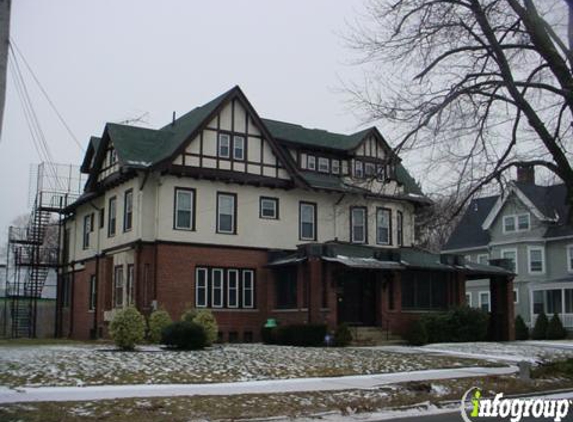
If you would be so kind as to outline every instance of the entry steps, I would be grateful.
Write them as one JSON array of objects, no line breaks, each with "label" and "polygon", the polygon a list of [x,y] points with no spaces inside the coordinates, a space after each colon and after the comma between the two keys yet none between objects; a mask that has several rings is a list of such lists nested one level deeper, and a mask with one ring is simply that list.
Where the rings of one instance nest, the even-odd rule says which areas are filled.
[{"label": "entry steps", "polygon": [[357,346],[373,346],[393,344],[400,344],[404,342],[402,338],[380,327],[363,327],[355,326],[350,328],[351,333],[353,338],[352,345]]}]

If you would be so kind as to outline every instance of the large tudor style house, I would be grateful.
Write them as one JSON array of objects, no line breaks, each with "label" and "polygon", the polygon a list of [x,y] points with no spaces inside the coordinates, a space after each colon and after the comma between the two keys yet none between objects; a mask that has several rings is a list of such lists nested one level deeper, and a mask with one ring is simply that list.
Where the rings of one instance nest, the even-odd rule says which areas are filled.
[{"label": "large tudor style house", "polygon": [[107,123],[101,138],[92,137],[81,170],[89,175],[84,194],[66,210],[63,232],[63,269],[59,282],[57,329],[59,335],[82,339],[107,336],[107,326],[117,309],[134,304],[144,315],[161,306],[177,319],[187,306],[212,309],[219,325],[221,341],[258,341],[265,320],[273,317],[280,323],[326,323],[332,329],[344,321],[352,325],[380,327],[395,334],[403,333],[412,319],[423,313],[464,303],[466,278],[490,278],[497,339],[512,336],[512,273],[502,267],[463,263],[463,257],[432,255],[413,247],[415,210],[429,203],[376,127],[346,136],[260,117],[238,86],[157,130]]},{"label": "large tudor style house", "polygon": [[[515,276],[513,297],[516,315],[521,315],[527,324],[533,327],[537,317],[542,312],[551,315],[558,314],[566,329],[573,332],[573,225],[567,222],[570,210],[566,200],[566,187],[563,183],[543,187],[536,184],[534,167],[523,167],[518,169],[518,178],[506,187],[504,194],[476,199],[471,202],[460,222],[445,246],[445,252],[463,254],[467,261],[486,263],[491,259],[500,258],[510,259]],[[475,280],[466,285],[467,304],[488,310],[490,306],[488,280]]]}]

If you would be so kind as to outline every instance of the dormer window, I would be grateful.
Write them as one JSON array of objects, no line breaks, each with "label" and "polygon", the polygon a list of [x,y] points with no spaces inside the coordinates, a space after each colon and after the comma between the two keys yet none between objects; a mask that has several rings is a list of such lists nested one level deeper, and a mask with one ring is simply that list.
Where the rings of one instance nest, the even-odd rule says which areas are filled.
[{"label": "dormer window", "polygon": [[374,163],[367,162],[366,164],[365,162],[365,173],[366,177],[374,177],[376,172],[376,167]]},{"label": "dormer window", "polygon": [[517,215],[518,224],[517,222],[518,229],[519,231],[523,231],[531,229],[530,228],[530,215],[528,214]]},{"label": "dormer window", "polygon": [[226,134],[219,134],[218,141],[218,156],[222,158],[230,158],[230,142],[231,140],[230,135]]},{"label": "dormer window", "polygon": [[503,224],[504,232],[508,233],[509,232],[513,232],[516,230],[515,223],[515,216],[504,216],[503,220]]},{"label": "dormer window", "polygon": [[354,176],[357,178],[362,178],[364,177],[364,173],[363,164],[361,161],[355,161],[354,166]]},{"label": "dormer window", "polygon": [[311,155],[308,155],[307,158],[307,169],[310,170],[316,170],[316,157]]},{"label": "dormer window", "polygon": [[512,215],[507,215],[503,217],[503,233],[512,233],[518,231],[526,231],[530,230],[530,214],[526,214]]},{"label": "dormer window", "polygon": [[112,165],[116,163],[117,161],[117,153],[115,149],[113,147],[110,151],[110,165]]},{"label": "dormer window", "polygon": [[245,151],[244,153],[245,145],[245,138],[241,136],[234,136],[233,141],[233,158],[236,160],[244,160],[245,156]]},{"label": "dormer window", "polygon": [[378,181],[384,181],[385,179],[385,166],[380,164],[377,164],[376,167],[376,177]]},{"label": "dormer window", "polygon": [[318,160],[318,170],[319,172],[328,173],[330,172],[330,167],[328,158],[323,157],[319,157]]},{"label": "dormer window", "polygon": [[331,167],[333,175],[334,174],[340,174],[340,160],[334,159],[332,161]]}]

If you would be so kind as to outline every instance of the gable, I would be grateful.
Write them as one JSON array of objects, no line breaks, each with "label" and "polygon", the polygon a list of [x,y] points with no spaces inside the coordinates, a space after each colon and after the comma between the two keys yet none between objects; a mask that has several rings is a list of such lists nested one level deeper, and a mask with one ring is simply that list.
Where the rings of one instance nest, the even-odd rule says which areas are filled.
[{"label": "gable", "polygon": [[371,133],[366,136],[354,150],[354,154],[358,157],[379,160],[386,160],[390,158],[393,153],[387,144],[381,138],[371,131]]},{"label": "gable", "polygon": [[282,159],[278,155],[271,139],[265,135],[265,130],[259,122],[256,116],[240,98],[236,97],[226,102],[208,121],[200,131],[185,145],[183,150],[172,161],[172,166],[198,168],[239,173],[249,175],[290,180],[291,177]]}]

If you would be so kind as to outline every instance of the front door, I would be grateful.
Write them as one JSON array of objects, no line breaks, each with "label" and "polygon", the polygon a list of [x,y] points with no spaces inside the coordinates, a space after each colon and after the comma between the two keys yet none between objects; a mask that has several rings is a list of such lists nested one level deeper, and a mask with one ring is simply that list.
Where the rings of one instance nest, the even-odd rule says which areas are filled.
[{"label": "front door", "polygon": [[351,325],[372,326],[376,325],[376,286],[373,274],[365,271],[354,271],[340,274],[338,280],[339,291],[337,296],[338,306],[338,323],[346,323]]}]

